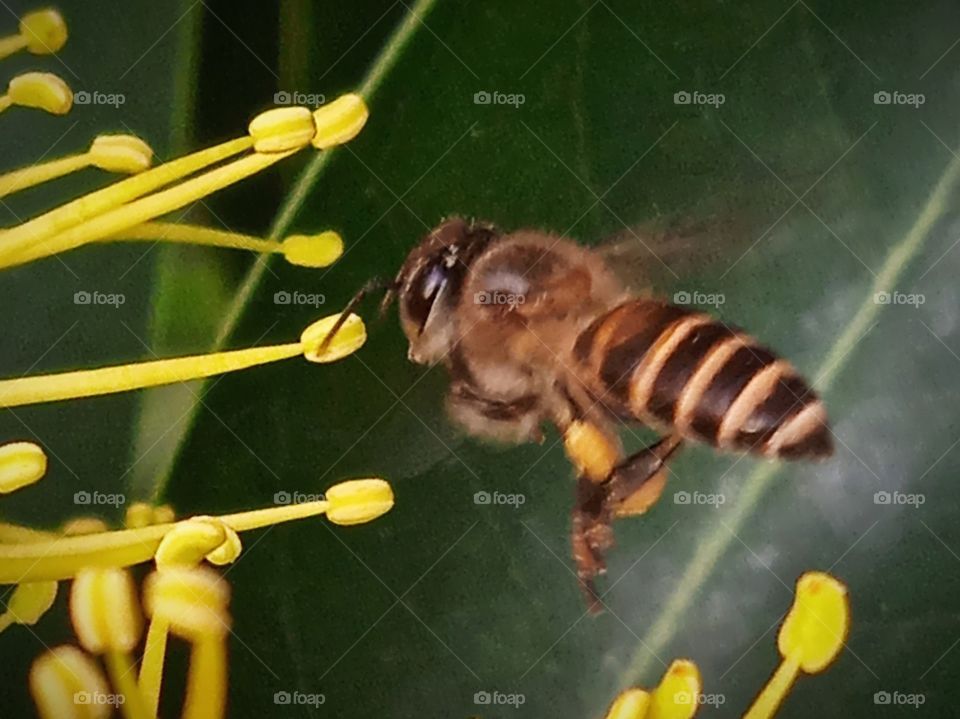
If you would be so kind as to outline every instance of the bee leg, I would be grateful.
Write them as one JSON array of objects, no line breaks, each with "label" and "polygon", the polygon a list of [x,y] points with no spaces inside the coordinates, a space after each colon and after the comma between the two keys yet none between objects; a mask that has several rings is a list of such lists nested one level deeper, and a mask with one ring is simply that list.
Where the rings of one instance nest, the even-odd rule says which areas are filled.
[{"label": "bee leg", "polygon": [[603,488],[584,475],[577,480],[577,501],[573,510],[571,527],[572,553],[577,569],[578,580],[591,613],[597,614],[602,608],[602,602],[595,585],[595,578],[606,571],[603,553],[613,545],[612,517],[606,505]]},{"label": "bee leg", "polygon": [[666,462],[682,443],[678,436],[668,436],[655,444],[632,455],[614,469],[604,486],[605,492],[605,508],[616,518],[643,514],[658,500],[664,488],[667,477]]}]

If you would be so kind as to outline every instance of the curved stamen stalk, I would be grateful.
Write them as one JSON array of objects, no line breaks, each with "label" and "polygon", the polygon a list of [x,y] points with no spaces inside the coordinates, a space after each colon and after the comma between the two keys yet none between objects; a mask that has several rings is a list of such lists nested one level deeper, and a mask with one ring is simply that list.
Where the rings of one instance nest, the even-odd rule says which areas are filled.
[{"label": "curved stamen stalk", "polygon": [[185,381],[227,373],[302,355],[309,361],[323,363],[334,361],[346,356],[362,346],[367,336],[362,320],[352,314],[322,353],[317,349],[340,315],[332,315],[315,322],[302,333],[300,341],[286,344],[159,360],[96,369],[0,380],[0,407],[10,407],[102,395]]}]

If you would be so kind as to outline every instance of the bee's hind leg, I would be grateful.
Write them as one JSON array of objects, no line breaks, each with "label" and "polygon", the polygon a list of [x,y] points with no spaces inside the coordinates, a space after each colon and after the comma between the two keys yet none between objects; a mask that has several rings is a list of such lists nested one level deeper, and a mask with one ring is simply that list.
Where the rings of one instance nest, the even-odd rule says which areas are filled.
[{"label": "bee's hind leg", "polygon": [[615,517],[633,516],[645,513],[661,496],[667,477],[666,462],[681,444],[681,438],[672,434],[651,446],[643,449],[630,456],[614,469],[610,477],[603,485],[606,508]]},{"label": "bee's hind leg", "polygon": [[599,483],[582,474],[577,481],[577,498],[572,517],[572,548],[579,581],[591,612],[596,613],[602,609],[603,602],[595,587],[595,579],[606,571],[604,554],[613,544],[612,522],[617,518],[642,514],[658,500],[666,481],[666,462],[681,443],[680,437],[668,436],[655,444],[633,454],[614,467],[607,479]]}]

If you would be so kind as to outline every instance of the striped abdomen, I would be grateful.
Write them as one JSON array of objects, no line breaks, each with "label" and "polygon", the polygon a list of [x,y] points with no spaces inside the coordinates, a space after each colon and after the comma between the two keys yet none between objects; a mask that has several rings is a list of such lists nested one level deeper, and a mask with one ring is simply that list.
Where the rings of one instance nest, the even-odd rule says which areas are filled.
[{"label": "striped abdomen", "polygon": [[651,300],[630,300],[598,318],[580,335],[575,346],[575,357],[598,400],[615,412],[670,429],[685,437],[710,443],[719,448],[789,458],[827,456],[833,449],[823,404],[791,365],[736,328],[730,328],[707,315]]}]

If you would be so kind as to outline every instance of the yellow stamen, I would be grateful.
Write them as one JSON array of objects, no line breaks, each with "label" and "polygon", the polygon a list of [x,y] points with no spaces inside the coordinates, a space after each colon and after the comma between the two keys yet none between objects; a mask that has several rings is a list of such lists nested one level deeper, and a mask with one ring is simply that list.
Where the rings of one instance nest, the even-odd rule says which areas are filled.
[{"label": "yellow stamen", "polygon": [[0,543],[18,543],[23,542],[46,541],[55,538],[56,534],[14,524],[4,522],[0,522]]},{"label": "yellow stamen", "polygon": [[155,506],[145,502],[133,502],[126,508],[124,523],[124,527],[128,529],[135,529],[157,524],[171,523],[176,519],[171,505]]},{"label": "yellow stamen", "polygon": [[256,153],[238,159],[167,189],[163,190],[108,211],[31,246],[19,246],[12,242],[9,234],[4,232],[4,241],[0,247],[0,266],[13,266],[63,252],[125,232],[135,226],[189,205],[217,191],[255,174],[292,155],[295,151],[267,154]]},{"label": "yellow stamen", "polygon": [[138,138],[128,135],[101,135],[96,138],[87,152],[32,166],[0,175],[0,198],[63,176],[88,167],[95,167],[109,172],[133,174],[149,169],[152,159],[152,151],[148,145]]},{"label": "yellow stamen", "polygon": [[39,109],[55,115],[64,115],[71,109],[73,102],[73,93],[64,81],[57,76],[50,73],[29,72],[15,77],[10,81],[6,94],[0,97],[0,112],[11,106],[19,106]]},{"label": "yellow stamen", "polygon": [[[275,164],[301,148],[295,142],[307,143],[302,132],[291,133],[288,125],[269,123],[258,124],[258,139],[248,136],[157,167],[63,206],[3,233],[4,242],[0,244],[0,267],[16,265],[123,233],[131,228],[178,209]],[[315,141],[322,136],[324,147],[351,139],[362,126],[359,117],[366,117],[366,106],[349,95],[320,110],[326,114],[313,114]],[[268,153],[258,152],[238,159],[167,189],[145,197],[148,193],[209,165],[250,148],[256,142],[262,146],[270,143],[270,130],[277,133],[273,137],[279,145],[293,148],[285,151]]]},{"label": "yellow stamen", "polygon": [[313,146],[319,149],[324,149],[350,141],[362,130],[369,116],[369,111],[362,97],[357,94],[346,94],[312,112],[317,129],[312,141]]},{"label": "yellow stamen", "polygon": [[702,685],[699,671],[695,664],[688,660],[675,660],[670,666],[658,686],[652,694],[650,706],[646,719],[690,719],[696,712],[699,704],[698,700]]},{"label": "yellow stamen", "polygon": [[782,626],[778,638],[778,648],[784,660],[747,713],[744,719],[767,719],[775,713],[801,670],[808,674],[821,672],[833,662],[843,647],[849,628],[849,603],[845,585],[829,575],[821,572],[808,572],[798,579],[796,600]]},{"label": "yellow stamen", "polygon": [[158,569],[163,569],[173,566],[195,565],[205,558],[212,563],[219,565],[231,563],[239,556],[242,547],[238,534],[221,520],[214,517],[194,517],[179,523],[165,535],[158,548],[155,557]]},{"label": "yellow stamen", "polygon": [[649,693],[640,689],[632,688],[621,693],[610,707],[605,719],[645,719],[649,708],[651,698]]},{"label": "yellow stamen", "polygon": [[61,529],[61,534],[69,536],[74,536],[98,533],[108,531],[108,526],[102,519],[95,517],[76,517],[66,522]]},{"label": "yellow stamen", "polygon": [[266,111],[257,116],[248,126],[248,134],[254,138],[254,151],[268,153],[284,152],[298,149],[312,141],[316,132],[316,126],[311,111],[304,107],[284,107]]},{"label": "yellow stamen", "polygon": [[160,222],[147,222],[133,227],[121,234],[106,238],[100,241],[136,240],[160,241],[211,246],[234,249],[249,250],[262,253],[282,253],[291,264],[315,268],[328,266],[341,256],[343,251],[343,241],[335,231],[325,231],[313,236],[293,235],[282,241],[267,240],[243,234],[191,225]]},{"label": "yellow stamen", "polygon": [[327,518],[333,523],[345,526],[368,522],[388,512],[394,506],[394,497],[390,485],[382,479],[363,479],[337,485],[328,490],[325,496],[330,506],[327,511]]},{"label": "yellow stamen", "polygon": [[172,631],[193,643],[184,713],[185,719],[210,719],[223,716],[226,693],[226,656],[225,635],[229,628],[230,620],[227,610],[229,591],[227,584],[212,570],[196,567],[178,567],[155,572],[146,579],[144,593],[147,610],[152,617],[161,619]]},{"label": "yellow stamen", "polygon": [[250,149],[254,143],[251,137],[241,137],[185,156],[120,181],[61,206],[16,227],[3,231],[3,242],[0,246],[0,259],[10,253],[17,253],[111,209],[121,206],[206,167]]},{"label": "yellow stamen", "polygon": [[70,611],[74,630],[82,646],[92,653],[105,655],[109,675],[118,692],[125,698],[121,708],[127,719],[143,719],[148,716],[141,692],[135,680],[130,653],[139,642],[142,626],[139,601],[132,578],[126,570],[114,568],[83,569],[77,574],[70,591]]},{"label": "yellow stamen", "polygon": [[52,9],[48,9],[28,13],[20,19],[18,34],[0,39],[0,60],[23,49],[27,49],[30,53],[38,55],[53,54],[63,47],[66,42],[68,35],[66,24],[60,13]]},{"label": "yellow stamen", "polygon": [[100,654],[110,650],[121,651],[133,651],[141,635],[141,620],[136,590],[130,574],[126,570],[115,568],[83,569],[78,573],[72,585],[70,597],[70,609],[73,626],[81,645],[90,653]]},{"label": "yellow stamen", "polygon": [[10,443],[0,446],[0,494],[6,494],[12,492],[36,482],[45,475],[47,467],[47,458],[42,449],[34,443],[25,441]]},{"label": "yellow stamen", "polygon": [[299,342],[146,362],[94,369],[18,378],[0,381],[0,407],[10,407],[102,395],[203,378],[244,369],[301,355],[311,362],[332,362],[346,356],[361,347],[366,337],[365,328],[361,319],[352,314],[323,352],[319,352],[319,346],[339,317],[335,315],[324,318],[309,326],[303,333]]},{"label": "yellow stamen", "polygon": [[[66,537],[62,536],[40,541],[0,544],[0,584],[66,579],[75,576],[84,568],[99,567],[126,567],[152,559],[165,535],[186,519],[174,524],[162,524],[90,535]],[[343,482],[329,489],[327,495],[339,499],[297,503],[219,516],[218,520],[238,533],[286,522],[324,514],[336,503],[344,519],[356,521],[374,519],[389,508],[388,492],[376,480],[356,480],[360,489],[353,488],[354,481]],[[359,505],[361,501],[369,502],[367,506]]]},{"label": "yellow stamen", "polygon": [[12,624],[33,625],[48,611],[55,601],[58,586],[56,581],[45,581],[17,585],[8,602],[6,611],[0,614],[0,632]]},{"label": "yellow stamen", "polygon": [[29,680],[30,691],[41,719],[107,719],[112,713],[112,708],[105,700],[109,695],[109,687],[98,665],[90,656],[73,646],[63,645],[46,652],[35,660],[30,669]]}]

